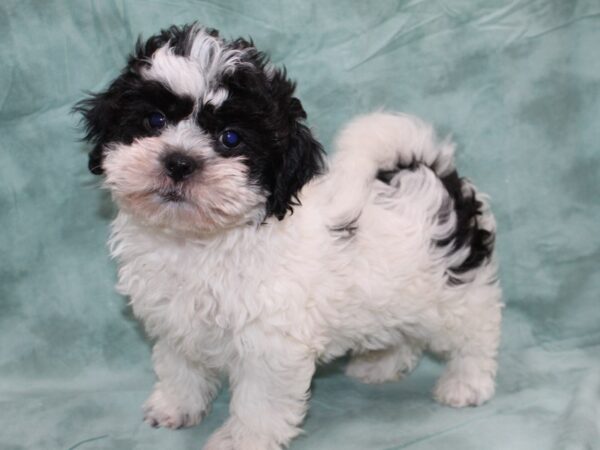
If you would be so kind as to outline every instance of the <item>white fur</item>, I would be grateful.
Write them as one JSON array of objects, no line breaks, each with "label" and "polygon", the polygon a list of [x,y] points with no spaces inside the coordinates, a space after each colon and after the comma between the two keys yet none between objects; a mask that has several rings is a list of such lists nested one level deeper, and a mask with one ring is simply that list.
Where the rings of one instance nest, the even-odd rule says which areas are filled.
[{"label": "white fur", "polygon": [[[186,237],[147,225],[122,208],[112,227],[111,251],[120,263],[118,290],[130,298],[134,313],[143,321],[150,336],[157,340],[154,361],[159,381],[145,407],[148,422],[173,428],[197,423],[206,412],[218,386],[218,372],[228,372],[232,391],[229,420],[210,438],[205,450],[275,450],[286,446],[297,435],[307,408],[308,391],[316,363],[333,359],[352,349],[355,356],[347,372],[368,383],[397,379],[414,368],[423,348],[444,355],[449,364],[434,390],[435,399],[452,406],[479,405],[493,396],[501,311],[501,296],[493,260],[463,276],[464,284],[448,285],[445,268],[466,258],[466,251],[447,257],[447,248],[436,247],[431,241],[445,237],[455,225],[455,216],[440,224],[435,216],[448,195],[437,176],[453,169],[451,142],[438,143],[430,126],[410,116],[378,113],[354,120],[340,135],[329,173],[304,187],[301,196],[302,205],[282,221],[271,218],[263,224],[240,225],[215,233]],[[414,171],[402,171],[387,185],[374,179],[377,172],[414,159],[436,167],[437,173],[424,166]],[[330,230],[345,220],[356,220],[356,234]],[[493,219],[487,207],[480,224],[493,231]]]},{"label": "white fur", "polygon": [[209,103],[219,107],[226,99],[228,94],[225,89],[218,87],[219,80],[222,75],[232,71],[243,63],[240,58],[244,50],[234,49],[226,46],[221,39],[210,35],[202,27],[196,26],[190,34],[193,40],[189,43],[190,47],[189,56],[184,57],[175,54],[172,47],[167,43],[153,54],[148,67],[142,70],[142,76],[146,79],[162,82],[178,95],[186,95],[198,100],[197,104],[205,104]]}]

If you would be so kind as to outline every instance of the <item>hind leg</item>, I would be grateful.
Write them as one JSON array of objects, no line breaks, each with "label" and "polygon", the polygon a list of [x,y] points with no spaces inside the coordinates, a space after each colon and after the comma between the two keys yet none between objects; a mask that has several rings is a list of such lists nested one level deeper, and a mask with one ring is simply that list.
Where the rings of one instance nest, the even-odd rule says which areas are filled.
[{"label": "hind leg", "polygon": [[438,381],[433,391],[434,397],[440,403],[457,408],[468,406],[478,406],[484,403],[488,400],[493,397],[495,390],[495,375],[497,365],[495,359],[467,356],[453,356],[449,361],[446,369]]},{"label": "hind leg", "polygon": [[[444,353],[448,360],[445,370],[435,386],[433,393],[436,400],[441,403],[454,407],[477,406],[482,404],[488,400],[494,395],[497,366],[496,358],[500,335],[500,314],[501,305],[499,300],[493,302],[494,296],[487,304],[471,303],[468,314],[441,333],[437,340],[432,342],[431,347],[432,351]],[[499,288],[495,294],[499,297]],[[465,305],[469,305],[468,300]]]},{"label": "hind leg", "polygon": [[370,351],[365,353],[360,353],[353,356],[346,369],[346,374],[365,383],[372,384],[377,384],[401,379],[412,371],[416,366],[420,360],[422,349],[418,346],[405,340],[402,343],[387,349]]}]

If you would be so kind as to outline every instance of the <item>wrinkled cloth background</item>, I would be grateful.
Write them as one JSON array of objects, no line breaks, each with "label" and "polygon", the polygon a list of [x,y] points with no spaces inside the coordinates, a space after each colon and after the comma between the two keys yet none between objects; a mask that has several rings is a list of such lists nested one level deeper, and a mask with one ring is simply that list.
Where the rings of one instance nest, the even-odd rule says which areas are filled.
[{"label": "wrinkled cloth background", "polygon": [[147,37],[162,27],[198,20],[220,30],[225,37],[252,36],[258,47],[271,53],[274,63],[286,65],[307,111],[311,127],[329,150],[336,130],[352,116],[382,107],[414,113],[432,122],[444,133],[452,132],[458,144],[458,167],[492,197],[499,225],[498,247],[506,305],[497,396],[485,407],[456,410],[435,404],[429,393],[442,366],[427,358],[406,381],[380,386],[365,386],[343,376],[343,360],[321,369],[315,379],[310,411],[304,426],[307,433],[292,443],[291,450],[494,449],[600,449],[600,201],[600,2],[596,0],[400,1],[169,0],[83,1],[3,0],[0,7],[0,449],[169,449],[198,448],[227,415],[227,391],[218,396],[211,415],[198,427],[179,431],[155,430],[142,423],[140,407],[153,384],[149,345],[122,298],[113,291],[116,270],[105,245],[114,209],[107,195],[98,189],[99,179],[87,172],[86,145],[77,141],[82,134],[70,109],[86,90],[100,90],[119,72],[139,32]]}]

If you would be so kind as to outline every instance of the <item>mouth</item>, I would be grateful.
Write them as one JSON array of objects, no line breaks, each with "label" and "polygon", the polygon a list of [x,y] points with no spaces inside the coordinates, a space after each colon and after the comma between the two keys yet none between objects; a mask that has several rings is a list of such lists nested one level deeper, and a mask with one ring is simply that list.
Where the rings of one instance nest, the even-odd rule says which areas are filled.
[{"label": "mouth", "polygon": [[181,203],[186,201],[185,196],[178,190],[171,189],[169,190],[161,191],[157,193],[160,198],[163,202],[170,203]]}]

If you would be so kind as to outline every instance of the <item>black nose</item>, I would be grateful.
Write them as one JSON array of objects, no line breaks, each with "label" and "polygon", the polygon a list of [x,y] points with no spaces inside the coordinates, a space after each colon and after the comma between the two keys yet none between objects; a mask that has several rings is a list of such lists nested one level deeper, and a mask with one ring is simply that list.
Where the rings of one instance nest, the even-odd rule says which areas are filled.
[{"label": "black nose", "polygon": [[169,153],[164,159],[164,166],[169,177],[176,182],[178,182],[190,176],[197,168],[197,162],[192,158],[184,154],[175,152],[173,153]]}]

